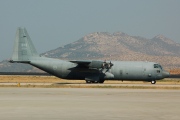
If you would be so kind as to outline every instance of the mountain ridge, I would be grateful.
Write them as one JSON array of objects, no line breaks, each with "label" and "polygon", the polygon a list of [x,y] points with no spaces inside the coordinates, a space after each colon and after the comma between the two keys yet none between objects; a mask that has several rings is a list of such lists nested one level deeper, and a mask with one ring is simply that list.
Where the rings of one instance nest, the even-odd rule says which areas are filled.
[{"label": "mountain ridge", "polygon": [[[138,52],[150,55],[164,55],[179,56],[180,54],[180,44],[173,41],[161,35],[155,36],[155,37],[151,39],[147,39],[142,37],[136,36],[130,36],[124,33],[118,32],[112,34],[104,32],[95,32],[97,33],[92,33],[85,36],[77,41],[74,42],[66,45],[64,47],[60,47],[54,50],[49,51],[45,53],[45,56],[52,56],[54,53],[54,55],[58,52],[56,51],[60,52],[66,49],[69,49],[69,51],[73,51],[81,49],[81,50],[85,48],[86,46],[86,50],[91,51],[102,53],[119,54],[120,51],[123,55],[123,53],[127,53],[130,51]],[[62,58],[70,55],[61,56],[60,53],[58,57]],[[118,47],[118,50],[117,48],[113,49],[114,47]],[[103,49],[103,47],[106,47],[106,49]]]}]

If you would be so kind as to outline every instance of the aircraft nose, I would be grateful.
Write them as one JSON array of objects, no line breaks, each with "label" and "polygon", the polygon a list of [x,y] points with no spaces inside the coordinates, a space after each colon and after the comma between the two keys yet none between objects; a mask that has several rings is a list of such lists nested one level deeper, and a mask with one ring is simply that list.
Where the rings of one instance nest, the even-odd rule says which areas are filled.
[{"label": "aircraft nose", "polygon": [[162,73],[164,78],[166,78],[170,76],[170,73],[166,71],[162,71],[164,72]]}]

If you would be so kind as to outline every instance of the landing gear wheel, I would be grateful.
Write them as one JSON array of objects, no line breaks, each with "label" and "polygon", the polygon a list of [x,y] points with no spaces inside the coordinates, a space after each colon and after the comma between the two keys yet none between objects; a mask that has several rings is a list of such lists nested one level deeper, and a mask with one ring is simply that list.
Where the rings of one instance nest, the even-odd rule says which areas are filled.
[{"label": "landing gear wheel", "polygon": [[94,83],[98,83],[100,81],[94,81]]},{"label": "landing gear wheel", "polygon": [[156,80],[152,80],[151,83],[152,84],[156,84]]},{"label": "landing gear wheel", "polygon": [[97,84],[99,81],[91,81],[91,83],[93,83]]},{"label": "landing gear wheel", "polygon": [[91,81],[91,83],[96,83],[96,81]]},{"label": "landing gear wheel", "polygon": [[91,81],[87,80],[86,79],[86,83],[91,84],[89,83],[93,83]]}]

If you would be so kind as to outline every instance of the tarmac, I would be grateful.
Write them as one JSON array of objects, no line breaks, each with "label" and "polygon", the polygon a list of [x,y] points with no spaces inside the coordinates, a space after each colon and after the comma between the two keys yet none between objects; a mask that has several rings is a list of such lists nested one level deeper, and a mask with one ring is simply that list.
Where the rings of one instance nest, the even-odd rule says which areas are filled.
[{"label": "tarmac", "polygon": [[148,83],[138,83],[140,84],[136,83],[137,84],[133,83],[129,83],[113,84],[108,84],[110,83],[102,84],[94,84],[78,83],[0,83],[1,88],[2,86],[7,87],[11,86],[18,87],[18,86],[21,87],[29,86],[30,87],[40,87],[45,88],[49,86],[49,87],[56,88],[62,87],[63,88],[69,88],[67,87],[74,88],[84,88],[88,87],[101,88],[142,88],[147,89],[151,88],[162,89],[179,89],[180,91],[180,84],[164,84],[160,83],[156,84],[152,84],[147,82]]},{"label": "tarmac", "polygon": [[180,120],[180,90],[173,90],[151,89],[123,89],[101,88],[0,88],[0,120]]}]

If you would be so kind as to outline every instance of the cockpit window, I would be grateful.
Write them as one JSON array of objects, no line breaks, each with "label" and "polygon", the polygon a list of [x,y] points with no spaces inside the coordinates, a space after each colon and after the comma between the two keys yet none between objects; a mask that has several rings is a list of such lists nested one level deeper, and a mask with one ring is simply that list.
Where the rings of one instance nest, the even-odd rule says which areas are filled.
[{"label": "cockpit window", "polygon": [[159,69],[163,70],[162,66],[158,64],[154,64],[154,68],[161,68]]},{"label": "cockpit window", "polygon": [[163,69],[161,65],[159,65],[160,69]]},{"label": "cockpit window", "polygon": [[154,68],[159,68],[159,65],[158,64],[154,64]]}]

